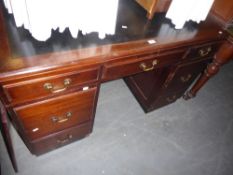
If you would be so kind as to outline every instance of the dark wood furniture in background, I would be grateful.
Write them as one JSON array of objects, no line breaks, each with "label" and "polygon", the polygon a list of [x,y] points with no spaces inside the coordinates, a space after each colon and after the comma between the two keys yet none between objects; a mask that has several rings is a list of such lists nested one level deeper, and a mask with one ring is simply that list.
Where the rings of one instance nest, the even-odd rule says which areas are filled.
[{"label": "dark wood furniture in background", "polygon": [[142,6],[147,12],[147,18],[150,20],[154,17],[155,13],[164,12],[166,12],[168,9],[172,0],[136,0],[136,2]]},{"label": "dark wood furniture in background", "polygon": [[[232,0],[214,0],[214,1],[213,5],[211,9],[211,13],[219,20],[217,21],[223,25],[228,24],[232,22],[233,10],[233,4]],[[168,9],[172,1],[173,0],[135,0],[141,7],[147,11],[147,18],[150,20],[154,18],[155,13],[164,12],[166,12]]]},{"label": "dark wood furniture in background", "polygon": [[[211,13],[219,20],[217,21],[223,25],[225,25],[226,23],[230,23],[232,21],[233,11],[233,4],[232,0],[214,0],[214,1],[213,5],[211,9]],[[167,12],[168,9],[172,1],[173,0],[135,0],[137,3],[141,5],[141,7],[147,11],[147,18],[151,20],[154,16],[155,13],[166,12]]]},{"label": "dark wood furniture in background", "polygon": [[101,40],[95,32],[84,36],[80,31],[77,39],[72,38],[67,30],[61,35],[57,31],[53,31],[51,38],[45,42],[38,42],[31,37],[30,33],[22,28],[16,28],[11,15],[6,14],[1,3],[0,20],[0,38],[1,42],[0,49],[0,98],[9,114],[9,116],[17,131],[32,154],[39,155],[77,140],[86,136],[92,132],[99,90],[101,83],[119,78],[123,78],[143,108],[147,112],[174,102],[181,97],[215,55],[226,39],[226,34],[218,24],[215,18],[210,15],[205,22],[197,24],[190,22],[181,30],[175,30],[170,22],[163,13],[156,15],[151,22],[147,20],[145,11],[133,0],[120,0],[115,35],[109,36]]},{"label": "dark wood furniture in background", "polygon": [[233,1],[231,0],[215,0],[211,10],[211,12],[216,18],[221,25],[225,28],[231,23],[233,22]]}]

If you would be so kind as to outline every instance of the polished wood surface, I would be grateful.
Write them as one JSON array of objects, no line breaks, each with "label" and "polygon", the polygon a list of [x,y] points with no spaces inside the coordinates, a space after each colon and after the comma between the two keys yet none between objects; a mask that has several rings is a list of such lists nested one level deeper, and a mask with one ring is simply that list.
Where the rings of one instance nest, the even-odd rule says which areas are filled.
[{"label": "polished wood surface", "polygon": [[[221,37],[218,33],[220,29],[216,24],[214,20],[210,18],[204,23],[197,25],[191,22],[186,25],[184,29],[180,30],[175,30],[169,20],[162,14],[156,15],[152,21],[148,21],[140,6],[133,1],[129,0],[121,0],[119,6],[116,30],[115,35],[108,35],[104,40],[99,39],[96,33],[85,35],[80,34],[77,39],[73,39],[69,33],[69,31],[65,31],[63,35],[59,34],[58,32],[54,31],[51,38],[45,42],[39,42],[34,40],[27,31],[22,29],[23,28],[16,29],[12,20],[12,16],[8,16],[5,18],[8,34],[0,32],[1,38],[5,38],[9,35],[8,40],[11,53],[0,60],[1,78],[17,74],[18,75],[36,72],[41,72],[70,65],[75,63],[81,66],[93,64],[100,64],[112,59],[116,59],[126,55],[128,56],[153,51],[159,52],[164,46],[172,48],[180,47],[189,44],[200,41],[217,40]],[[154,39],[157,43],[152,45],[148,43],[148,39]],[[122,28],[122,24],[128,27],[127,29]],[[1,46],[2,52],[4,51]]]},{"label": "polished wood surface", "polygon": [[[208,62],[212,60],[215,54],[225,40],[226,34],[213,16],[208,16],[207,20],[198,24],[189,21],[182,30],[175,30],[169,19],[165,19],[165,13],[156,14],[151,21],[146,18],[146,12],[133,0],[120,0],[115,35],[107,35],[105,39],[99,39],[96,32],[84,35],[80,31],[77,38],[72,38],[68,29],[61,34],[56,30],[52,32],[51,38],[44,42],[40,42],[33,39],[29,32],[21,27],[15,26],[12,16],[7,14],[1,3],[0,18],[0,36],[1,40],[0,51],[0,98],[3,102],[17,131],[32,154],[39,155],[89,135],[92,131],[100,86],[102,82],[124,77],[127,84],[143,108],[147,112],[174,102],[183,95],[193,81],[202,71]],[[70,112],[76,116],[70,118]]]}]

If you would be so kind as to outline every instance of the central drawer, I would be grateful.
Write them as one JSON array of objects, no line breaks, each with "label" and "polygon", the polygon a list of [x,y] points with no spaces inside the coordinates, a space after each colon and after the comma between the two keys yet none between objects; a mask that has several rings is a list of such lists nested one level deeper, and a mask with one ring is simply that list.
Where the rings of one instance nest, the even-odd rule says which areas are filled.
[{"label": "central drawer", "polygon": [[54,98],[31,104],[14,108],[16,115],[19,119],[21,121],[22,127],[29,139],[33,140],[67,128],[84,123],[92,119],[93,113],[95,106],[95,102],[97,91],[97,86],[89,89],[72,93]]},{"label": "central drawer", "polygon": [[104,81],[120,78],[138,73],[143,72],[151,71],[152,70],[175,63],[182,59],[183,56],[186,50],[174,50],[172,51],[167,51],[166,53],[158,54],[152,54],[140,55],[133,57],[122,58],[121,60],[113,61],[106,64],[104,66],[102,77]]}]

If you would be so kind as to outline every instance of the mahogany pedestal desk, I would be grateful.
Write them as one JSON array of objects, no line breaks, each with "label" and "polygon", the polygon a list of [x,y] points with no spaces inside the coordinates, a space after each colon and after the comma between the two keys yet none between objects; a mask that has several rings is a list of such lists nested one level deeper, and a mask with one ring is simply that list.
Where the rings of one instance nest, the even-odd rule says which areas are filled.
[{"label": "mahogany pedestal desk", "polygon": [[116,29],[115,35],[110,35],[101,41],[95,32],[84,36],[80,31],[77,39],[72,38],[68,30],[61,34],[55,30],[46,42],[39,42],[32,38],[29,32],[22,28],[16,28],[12,16],[8,15],[1,4],[0,21],[0,94],[1,100],[15,128],[32,154],[39,155],[47,152],[89,135],[92,131],[99,90],[101,83],[122,77],[146,113],[174,102],[181,97],[198,76],[206,67],[225,40],[225,33],[212,17],[208,17],[206,21],[199,24],[189,23],[181,30],[175,30],[169,20],[165,18],[163,13],[156,14],[152,21],[147,20],[145,11],[134,1],[121,0],[119,5]]}]

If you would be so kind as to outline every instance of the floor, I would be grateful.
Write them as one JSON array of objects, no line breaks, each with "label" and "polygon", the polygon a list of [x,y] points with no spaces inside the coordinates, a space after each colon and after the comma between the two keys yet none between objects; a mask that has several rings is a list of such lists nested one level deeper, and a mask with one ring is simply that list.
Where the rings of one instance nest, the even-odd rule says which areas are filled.
[{"label": "floor", "polygon": [[[59,149],[38,157],[31,155],[13,128],[11,130],[19,168],[19,175],[93,175],[100,175],[104,174],[113,175],[214,175],[233,175],[233,71],[233,62],[222,68],[221,72],[215,77],[199,92],[198,96],[194,99],[187,101],[180,99],[175,103],[150,113],[145,114],[122,80],[113,81],[102,85],[95,120],[94,131],[89,137]],[[12,175],[14,174],[1,137],[0,138],[0,149],[1,167],[2,175]]]}]

